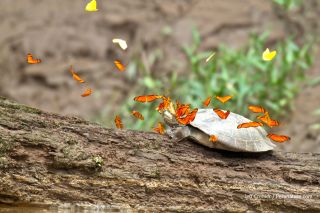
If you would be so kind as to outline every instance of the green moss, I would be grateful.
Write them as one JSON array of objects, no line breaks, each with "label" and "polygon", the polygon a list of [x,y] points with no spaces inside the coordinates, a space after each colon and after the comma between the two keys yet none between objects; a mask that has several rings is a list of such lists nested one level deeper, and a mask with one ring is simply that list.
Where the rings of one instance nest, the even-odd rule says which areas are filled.
[{"label": "green moss", "polygon": [[3,157],[8,151],[12,149],[12,147],[13,147],[11,142],[3,139],[4,138],[0,138],[0,157]]},{"label": "green moss", "polygon": [[161,169],[157,168],[151,172],[150,176],[151,178],[160,179],[160,174],[161,176],[160,170]]},{"label": "green moss", "polygon": [[19,105],[21,110],[27,112],[28,113],[37,114],[41,114],[42,112],[42,111],[36,108],[29,107],[24,105]]},{"label": "green moss", "polygon": [[6,108],[12,109],[19,110],[29,113],[36,114],[41,114],[42,112],[41,110],[24,105],[13,102],[3,97],[0,97],[0,106],[2,106]]},{"label": "green moss", "polygon": [[96,167],[101,168],[104,163],[104,162],[102,157],[98,155],[98,156],[93,157],[92,159],[96,166]]},{"label": "green moss", "polygon": [[9,163],[6,157],[1,157],[1,154],[0,156],[0,169],[3,168],[7,168]]},{"label": "green moss", "polygon": [[78,141],[72,138],[73,137],[69,137],[66,139],[66,143],[70,145],[73,145],[78,144]]}]

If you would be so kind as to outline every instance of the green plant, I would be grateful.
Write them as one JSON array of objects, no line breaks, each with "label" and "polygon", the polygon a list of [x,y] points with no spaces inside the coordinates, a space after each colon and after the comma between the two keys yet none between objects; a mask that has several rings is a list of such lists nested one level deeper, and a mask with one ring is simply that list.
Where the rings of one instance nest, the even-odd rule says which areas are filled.
[{"label": "green plant", "polygon": [[196,103],[201,107],[201,101],[198,96],[201,95],[203,100],[206,96],[213,95],[234,95],[233,101],[228,103],[223,107],[248,116],[247,104],[255,104],[265,106],[276,118],[284,115],[293,107],[292,103],[293,99],[300,89],[300,83],[305,77],[305,70],[308,69],[312,62],[309,52],[311,48],[311,42],[306,43],[303,47],[297,46],[291,37],[277,44],[275,48],[278,54],[274,60],[270,62],[263,61],[260,56],[266,47],[265,45],[267,34],[259,36],[253,35],[250,40],[248,46],[239,50],[232,49],[222,46],[218,49],[216,59],[203,64],[203,60],[210,54],[206,52],[202,53],[197,53],[197,48],[200,43],[200,39],[199,35],[194,35],[194,46],[184,48],[190,62],[192,71],[188,80],[192,80],[192,84],[183,84],[179,88],[182,90],[190,89],[190,96],[186,101],[192,103]]},{"label": "green plant", "polygon": [[284,9],[289,10],[296,8],[302,5],[302,0],[273,0],[273,2],[279,5],[284,8]]},{"label": "green plant", "polygon": [[[311,87],[320,85],[320,77],[314,77],[316,78],[308,79],[308,85],[311,86]],[[320,130],[320,121],[318,124],[317,122],[315,123],[311,125],[310,124],[310,128],[316,130]],[[319,116],[319,120],[320,118],[320,108],[316,109],[318,110],[315,110],[312,114],[316,116]]]},{"label": "green plant", "polygon": [[[310,128],[316,130],[320,130],[320,123],[315,123],[311,125]],[[316,110],[312,113],[315,114],[313,115],[320,116],[320,108]]]}]

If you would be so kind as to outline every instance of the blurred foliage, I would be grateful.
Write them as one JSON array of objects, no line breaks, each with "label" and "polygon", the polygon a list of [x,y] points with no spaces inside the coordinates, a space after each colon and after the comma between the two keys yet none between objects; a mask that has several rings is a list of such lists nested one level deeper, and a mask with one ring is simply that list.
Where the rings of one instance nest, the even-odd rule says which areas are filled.
[{"label": "blurred foliage", "polygon": [[[320,85],[320,76],[318,77],[313,78],[308,81],[308,85],[313,87],[316,86]],[[317,122],[311,125],[310,126],[311,129],[316,130],[320,130],[320,122]],[[312,114],[318,117],[320,121],[320,108],[316,109],[318,110],[315,110]]]},{"label": "blurred foliage", "polygon": [[273,2],[279,5],[283,8],[287,10],[289,10],[297,8],[302,5],[302,0],[273,0]]},{"label": "blurred foliage", "polygon": [[[161,61],[162,55],[161,51],[157,50],[148,56],[143,55],[132,60],[126,74],[128,78],[136,84],[128,95],[129,99],[118,111],[122,118],[126,128],[131,129],[136,129],[148,131],[155,127],[158,121],[163,120],[155,109],[160,102],[159,100],[152,103],[138,103],[133,101],[134,97],[140,95],[156,94],[169,96],[174,100],[178,100],[183,103],[190,103],[193,108],[197,107],[201,108],[204,100],[209,96],[218,96],[233,95],[233,99],[225,104],[222,104],[213,98],[209,107],[227,109],[253,119],[254,114],[249,113],[247,109],[248,105],[260,105],[265,107],[271,114],[273,118],[278,118],[289,114],[293,107],[293,101],[300,89],[301,83],[305,78],[305,71],[309,68],[313,61],[310,54],[312,42],[306,42],[303,46],[299,46],[294,42],[293,38],[289,38],[277,44],[272,50],[277,50],[277,55],[271,62],[263,61],[261,57],[263,52],[266,48],[265,44],[268,36],[267,33],[259,36],[252,35],[248,44],[245,48],[239,49],[232,49],[221,45],[216,51],[216,55],[206,64],[205,59],[213,52],[199,52],[198,50],[201,40],[198,31],[193,30],[193,44],[190,46],[184,46],[183,49],[190,64],[190,70],[182,75],[179,75],[173,70],[172,74],[167,77],[159,78],[159,74],[150,70],[157,61]],[[146,120],[142,121],[136,119],[131,115],[131,110],[136,110],[143,114]],[[114,126],[113,121],[109,121],[108,126]]]},{"label": "blurred foliage", "polygon": [[[320,123],[315,123],[311,125],[310,128],[316,130],[320,130]],[[316,110],[313,112],[314,115],[319,117],[320,119],[320,108]]]},{"label": "blurred foliage", "polygon": [[268,62],[261,60],[261,55],[265,48],[265,44],[267,37],[267,33],[260,36],[252,35],[247,48],[236,50],[222,46],[218,49],[216,59],[211,61],[207,64],[201,62],[209,53],[196,53],[196,49],[200,43],[199,35],[195,36],[195,47],[186,47],[185,50],[191,63],[194,81],[191,86],[192,90],[199,94],[214,95],[234,95],[234,99],[227,108],[231,110],[248,116],[247,105],[250,104],[261,105],[265,107],[272,113],[273,117],[279,117],[287,114],[288,110],[292,109],[292,102],[299,89],[299,84],[305,77],[305,71],[312,65],[312,60],[309,51],[311,47],[311,43],[307,43],[302,47],[297,46],[292,38],[288,38],[284,41],[277,44],[275,48],[278,54],[273,61]]}]

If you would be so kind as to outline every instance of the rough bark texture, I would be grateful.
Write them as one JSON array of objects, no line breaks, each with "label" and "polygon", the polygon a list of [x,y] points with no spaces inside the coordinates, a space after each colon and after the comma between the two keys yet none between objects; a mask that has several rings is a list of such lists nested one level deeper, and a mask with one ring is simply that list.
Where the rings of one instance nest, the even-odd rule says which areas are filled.
[{"label": "rough bark texture", "polygon": [[272,152],[260,154],[230,153],[209,149],[190,141],[178,142],[172,141],[166,136],[153,133],[127,130],[107,129],[93,123],[74,117],[68,117],[47,113],[1,98],[0,103],[0,203],[22,203],[37,202],[48,203],[63,202],[74,203],[85,202],[99,204],[126,204],[136,208],[147,208],[162,211],[203,212],[221,211],[242,212],[250,211],[259,212],[271,211],[294,212],[302,211],[320,212],[319,194],[320,190],[320,154],[304,153],[305,154]]}]

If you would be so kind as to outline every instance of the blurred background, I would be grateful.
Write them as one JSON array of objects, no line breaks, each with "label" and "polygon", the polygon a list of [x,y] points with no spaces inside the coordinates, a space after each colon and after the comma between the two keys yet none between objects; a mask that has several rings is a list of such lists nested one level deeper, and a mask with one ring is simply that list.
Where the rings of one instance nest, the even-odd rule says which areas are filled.
[{"label": "blurred background", "polygon": [[[101,124],[107,127],[114,127],[114,118],[116,114],[121,115],[125,128],[149,131],[162,119],[154,108],[160,103],[144,104],[134,102],[132,97],[148,94],[157,94],[166,95],[183,103],[190,103],[192,107],[201,107],[204,99],[209,96],[222,95],[234,95],[233,99],[223,106],[216,101],[211,102],[211,107],[221,107],[254,119],[254,115],[248,112],[247,108],[249,104],[261,105],[270,111],[272,118],[280,119],[281,127],[266,130],[276,133],[288,135],[292,138],[290,142],[279,145],[278,150],[301,152],[320,152],[320,61],[319,42],[320,22],[318,21],[320,12],[320,0],[301,1],[297,0],[137,0],[97,0],[98,12],[85,12],[84,7],[90,1],[80,0],[57,0],[53,1],[27,0],[0,0],[0,95],[40,109],[65,115],[78,116]],[[262,53],[267,47],[278,52],[274,60],[268,63],[261,60]],[[128,48],[125,52],[112,43],[112,38],[121,38],[127,40]],[[43,60],[42,64],[30,65],[26,64],[26,56],[28,52]],[[68,70],[70,66],[86,81],[85,85],[75,82]],[[127,66],[126,71],[120,73],[112,62],[119,59]],[[145,116],[145,121],[137,121],[130,113],[133,109],[141,112]],[[84,98],[80,96],[88,86],[94,90],[92,95]],[[205,60],[213,52],[217,53],[207,64]]]}]

